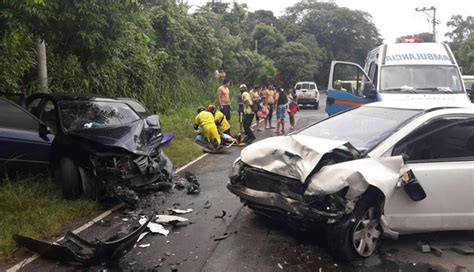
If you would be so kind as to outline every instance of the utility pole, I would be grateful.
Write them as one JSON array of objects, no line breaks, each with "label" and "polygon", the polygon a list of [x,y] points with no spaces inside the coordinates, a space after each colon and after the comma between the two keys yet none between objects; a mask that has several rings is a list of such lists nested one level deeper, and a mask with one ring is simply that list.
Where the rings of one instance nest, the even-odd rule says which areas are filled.
[{"label": "utility pole", "polygon": [[40,89],[44,92],[48,91],[47,88],[48,88],[47,77],[47,67],[46,50],[45,41],[42,39],[38,37],[36,41],[37,49],[37,63],[38,79],[40,87]]},{"label": "utility pole", "polygon": [[[433,30],[432,28],[433,34],[432,33],[433,38],[433,41],[436,42],[436,25],[441,23],[439,22],[441,21],[436,20],[436,7],[432,6],[429,8],[425,7],[421,8],[415,8],[415,11],[420,12],[424,12],[431,20],[432,21],[428,20],[432,23]],[[433,13],[433,15],[432,15],[427,12],[432,11]]]}]

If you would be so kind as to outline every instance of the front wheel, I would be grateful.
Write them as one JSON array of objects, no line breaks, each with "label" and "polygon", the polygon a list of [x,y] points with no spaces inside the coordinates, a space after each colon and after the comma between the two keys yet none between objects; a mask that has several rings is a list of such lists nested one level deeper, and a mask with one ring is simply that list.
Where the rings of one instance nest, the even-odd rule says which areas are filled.
[{"label": "front wheel", "polygon": [[57,181],[61,183],[63,197],[67,199],[74,199],[78,197],[81,193],[81,180],[78,168],[74,161],[67,157],[63,157],[59,162],[57,172],[57,176],[56,177]]},{"label": "front wheel", "polygon": [[377,204],[368,202],[361,200],[353,215],[345,221],[331,227],[328,231],[329,245],[335,256],[337,258],[347,261],[354,261],[363,259],[369,257],[375,252],[383,233],[380,221],[381,215],[380,208]]}]

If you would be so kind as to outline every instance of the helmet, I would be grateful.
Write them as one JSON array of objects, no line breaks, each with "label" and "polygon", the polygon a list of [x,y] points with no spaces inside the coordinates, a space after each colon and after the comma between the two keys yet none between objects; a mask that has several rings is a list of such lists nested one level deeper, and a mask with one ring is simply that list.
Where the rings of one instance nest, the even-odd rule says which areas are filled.
[{"label": "helmet", "polygon": [[240,90],[247,90],[247,88],[246,84],[241,84],[239,87]]},{"label": "helmet", "polygon": [[212,104],[209,104],[207,110],[212,113],[215,113],[216,109],[216,106]]},{"label": "helmet", "polygon": [[199,107],[197,110],[198,115],[200,112],[207,110],[203,107]]}]

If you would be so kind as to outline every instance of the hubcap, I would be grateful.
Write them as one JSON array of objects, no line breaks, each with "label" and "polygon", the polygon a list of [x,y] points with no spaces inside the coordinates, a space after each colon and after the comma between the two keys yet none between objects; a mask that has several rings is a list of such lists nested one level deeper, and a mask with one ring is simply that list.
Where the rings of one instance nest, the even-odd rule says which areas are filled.
[{"label": "hubcap", "polygon": [[377,243],[379,237],[381,233],[379,230],[379,219],[375,217],[375,208],[371,207],[365,213],[360,220],[359,220],[354,228],[352,237],[354,249],[356,250],[358,254],[364,257],[370,256],[375,250]]}]

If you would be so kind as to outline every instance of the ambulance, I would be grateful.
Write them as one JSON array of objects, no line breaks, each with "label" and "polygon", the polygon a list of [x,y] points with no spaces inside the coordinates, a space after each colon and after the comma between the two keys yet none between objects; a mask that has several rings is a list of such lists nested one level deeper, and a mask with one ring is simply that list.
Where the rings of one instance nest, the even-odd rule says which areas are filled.
[{"label": "ambulance", "polygon": [[[459,67],[448,45],[444,43],[398,43],[394,44],[385,44],[378,47],[368,53],[364,68],[355,63],[342,61],[332,61],[328,84],[326,107],[326,113],[332,115],[356,106],[377,101],[399,100],[402,104],[404,100],[428,99],[436,101],[445,101],[450,104],[455,103],[465,104],[470,102],[463,83]],[[344,84],[344,82],[351,82],[351,84]]]}]

